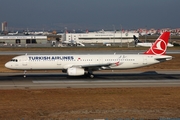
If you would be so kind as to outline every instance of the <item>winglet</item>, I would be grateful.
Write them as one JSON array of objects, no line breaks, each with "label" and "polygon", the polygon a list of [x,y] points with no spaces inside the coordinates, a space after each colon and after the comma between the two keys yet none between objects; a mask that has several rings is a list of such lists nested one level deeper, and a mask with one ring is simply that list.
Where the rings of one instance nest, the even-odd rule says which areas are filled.
[{"label": "winglet", "polygon": [[144,53],[145,54],[161,55],[167,54],[166,53],[166,51],[169,38],[170,34],[170,32],[165,32],[160,36],[159,37],[150,48],[149,50]]}]

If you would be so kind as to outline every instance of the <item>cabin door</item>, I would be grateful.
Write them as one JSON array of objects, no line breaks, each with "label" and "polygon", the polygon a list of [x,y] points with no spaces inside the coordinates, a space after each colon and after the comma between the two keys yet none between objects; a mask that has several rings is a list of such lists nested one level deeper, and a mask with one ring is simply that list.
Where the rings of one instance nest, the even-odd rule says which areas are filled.
[{"label": "cabin door", "polygon": [[103,58],[99,58],[98,61],[99,64],[103,64]]},{"label": "cabin door", "polygon": [[147,57],[144,57],[143,60],[143,64],[146,65],[147,63]]},{"label": "cabin door", "polygon": [[57,66],[61,66],[61,62],[63,62],[61,60],[57,60]]}]

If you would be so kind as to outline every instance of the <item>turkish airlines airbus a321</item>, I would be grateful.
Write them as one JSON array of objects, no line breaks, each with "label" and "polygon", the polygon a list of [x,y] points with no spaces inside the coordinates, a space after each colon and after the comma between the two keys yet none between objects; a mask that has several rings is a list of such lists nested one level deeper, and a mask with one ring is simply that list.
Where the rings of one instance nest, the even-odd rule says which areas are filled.
[{"label": "turkish airlines airbus a321", "polygon": [[142,54],[110,54],[102,55],[104,54],[84,55],[78,55],[80,54],[72,55],[23,55],[15,57],[10,61],[5,64],[5,67],[11,69],[20,70],[24,70],[24,77],[26,77],[25,74],[26,70],[62,70],[62,72],[66,73],[70,76],[76,76],[87,75],[92,78],[94,77],[93,72],[93,71],[102,70],[111,70],[124,69],[128,69],[142,67],[162,62],[173,59],[172,58],[172,56],[165,55],[170,34],[170,32],[164,32],[147,51]]}]

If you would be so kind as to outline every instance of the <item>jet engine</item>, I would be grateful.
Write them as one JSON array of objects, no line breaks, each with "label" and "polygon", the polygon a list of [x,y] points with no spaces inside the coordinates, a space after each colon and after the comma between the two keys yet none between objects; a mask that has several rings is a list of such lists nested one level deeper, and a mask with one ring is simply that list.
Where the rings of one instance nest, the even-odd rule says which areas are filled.
[{"label": "jet engine", "polygon": [[67,69],[67,74],[70,76],[77,76],[84,75],[85,71],[83,68],[72,67]]}]

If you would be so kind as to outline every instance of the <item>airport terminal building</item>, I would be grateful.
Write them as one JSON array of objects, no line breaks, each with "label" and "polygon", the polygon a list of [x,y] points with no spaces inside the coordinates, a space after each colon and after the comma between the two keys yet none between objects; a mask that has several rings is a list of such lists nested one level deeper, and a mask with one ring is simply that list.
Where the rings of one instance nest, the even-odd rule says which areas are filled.
[{"label": "airport terminal building", "polygon": [[47,36],[0,36],[0,43],[4,43],[15,44],[34,44],[41,43],[39,44],[47,43]]},{"label": "airport terminal building", "polygon": [[57,42],[61,41],[62,36],[60,35],[6,35],[4,36],[0,36],[0,46],[15,46],[17,45],[28,46],[26,45],[31,46],[29,45],[36,47],[34,46],[39,47],[37,46],[42,47],[46,47],[51,46],[52,42],[53,41],[57,41]]},{"label": "airport terminal building", "polygon": [[62,39],[66,41],[70,41],[72,40],[77,41],[83,43],[128,43],[133,42],[133,35],[137,36],[138,37],[139,37],[139,33],[131,32],[113,31],[99,31],[97,32],[78,33],[66,33],[62,34]]}]

